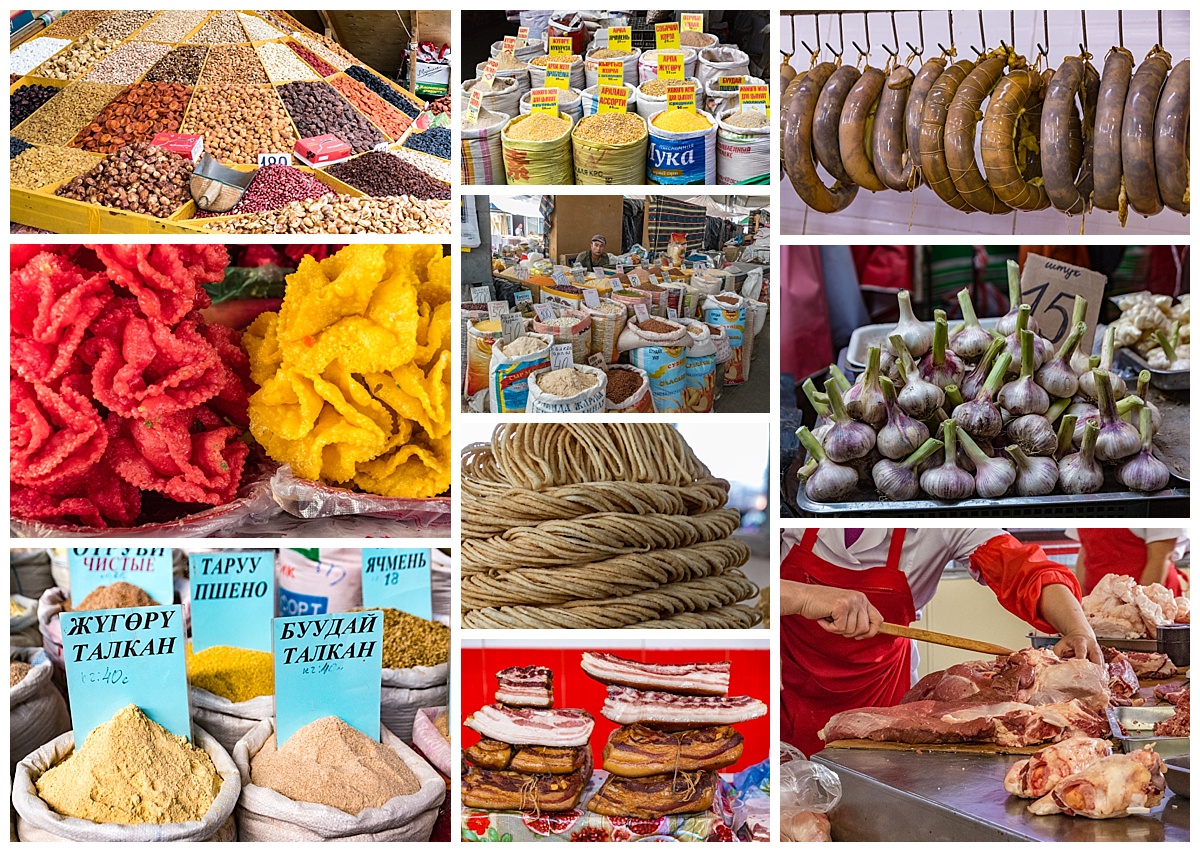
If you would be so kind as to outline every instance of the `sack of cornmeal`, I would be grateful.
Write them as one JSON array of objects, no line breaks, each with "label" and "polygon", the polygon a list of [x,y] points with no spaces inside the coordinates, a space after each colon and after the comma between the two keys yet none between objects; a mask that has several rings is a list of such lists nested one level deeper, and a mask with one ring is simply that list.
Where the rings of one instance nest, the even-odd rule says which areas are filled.
[{"label": "sack of cornmeal", "polygon": [[576,364],[570,367],[557,370],[546,368],[531,375],[529,382],[529,397],[527,413],[597,413],[605,411],[607,377],[605,371],[588,365]]}]

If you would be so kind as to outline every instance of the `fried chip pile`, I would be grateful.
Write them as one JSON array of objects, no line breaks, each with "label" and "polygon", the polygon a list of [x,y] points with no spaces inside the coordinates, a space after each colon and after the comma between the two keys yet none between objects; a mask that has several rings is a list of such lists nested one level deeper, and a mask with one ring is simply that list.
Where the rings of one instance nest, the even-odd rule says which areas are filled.
[{"label": "fried chip pile", "polygon": [[296,272],[289,276],[281,311],[261,314],[242,336],[254,382],[261,387],[249,400],[250,431],[272,459],[290,464],[296,476],[389,497],[428,498],[446,491],[450,483],[450,261],[436,245],[354,245],[320,261],[305,256]]},{"label": "fried chip pile", "polygon": [[179,245],[22,245],[10,249],[11,326],[10,349],[10,471],[12,516],[24,520],[98,528],[134,526],[142,510],[143,492],[153,492],[179,504],[179,515],[234,500],[250,448],[240,437],[249,422],[250,366],[235,330],[206,324],[198,311],[210,303],[203,284],[221,280],[229,257],[224,247]]}]

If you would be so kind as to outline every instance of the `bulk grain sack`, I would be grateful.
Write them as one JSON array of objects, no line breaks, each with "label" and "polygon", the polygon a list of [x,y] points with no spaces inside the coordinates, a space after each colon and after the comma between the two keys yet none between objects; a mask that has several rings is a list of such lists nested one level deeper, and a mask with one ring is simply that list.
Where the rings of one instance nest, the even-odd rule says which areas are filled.
[{"label": "bulk grain sack", "polygon": [[745,301],[742,296],[732,293],[725,292],[707,297],[704,303],[704,320],[707,324],[723,327],[728,339],[728,344],[732,354],[725,366],[723,384],[728,385],[736,385],[745,381],[749,366],[743,356],[744,337],[746,325],[746,316]]},{"label": "bulk grain sack", "polygon": [[413,722],[418,711],[423,708],[440,706],[448,702],[449,690],[448,685],[450,641],[450,630],[448,626],[411,615],[392,608],[383,608],[384,624],[382,665],[381,724],[403,740],[410,741]]},{"label": "bulk grain sack", "polygon": [[246,733],[263,719],[272,718],[274,711],[274,674],[273,655],[265,652],[227,646],[214,646],[193,654],[190,641],[186,647],[186,664],[193,721],[202,726],[230,753]]},{"label": "bulk grain sack", "polygon": [[278,609],[281,616],[299,616],[343,612],[362,604],[362,550],[354,548],[305,548],[281,550],[277,569]]},{"label": "bulk grain sack", "polygon": [[554,339],[550,335],[532,334],[519,337],[506,344],[499,341],[493,344],[489,369],[490,373],[489,394],[491,413],[525,412],[528,399],[528,379],[533,372],[549,366],[549,348]]},{"label": "bulk grain sack", "polygon": [[585,363],[590,352],[591,334],[591,320],[583,310],[566,310],[564,315],[544,320],[535,320],[532,327],[536,333],[549,336],[554,344],[568,344],[572,346],[572,358],[575,363]]},{"label": "bulk grain sack", "polygon": [[578,364],[571,367],[556,370],[546,369],[535,373],[530,380],[529,413],[598,413],[604,411],[607,376],[604,371],[584,364]]},{"label": "bulk grain sack", "polygon": [[465,113],[472,93],[477,89],[481,90],[482,98],[481,107],[493,113],[502,113],[511,117],[518,114],[522,94],[516,81],[512,78],[497,76],[489,88],[479,77],[465,82],[463,88],[463,94],[460,100],[461,111]]},{"label": "bulk grain sack", "polygon": [[645,120],[638,115],[626,112],[599,114],[582,119],[571,134],[575,182],[582,185],[621,185],[642,183],[645,175],[648,138]]},{"label": "bulk grain sack", "polygon": [[716,362],[716,348],[708,327],[705,323],[697,321],[686,321],[686,327],[693,340],[693,345],[687,350],[686,369],[686,384],[684,395],[683,411],[704,413],[712,411],[714,402]]},{"label": "bulk grain sack", "polygon": [[715,45],[700,50],[695,74],[702,86],[722,76],[740,76],[749,74],[749,56],[744,52],[730,45]]},{"label": "bulk grain sack", "polygon": [[770,175],[770,147],[771,121],[765,114],[753,110],[741,111],[736,108],[723,113],[718,120],[717,149],[717,183],[726,185],[764,182]]},{"label": "bulk grain sack", "polygon": [[700,184],[708,185],[716,183],[716,158],[715,153],[716,125],[710,114],[697,110],[678,109],[665,111],[654,116],[649,122],[650,148],[648,171],[648,182],[655,184],[669,185]]},{"label": "bulk grain sack", "polygon": [[10,649],[10,718],[9,722],[10,778],[20,761],[71,728],[70,716],[64,699],[53,683],[53,663],[42,648]]},{"label": "bulk grain sack", "polygon": [[[586,116],[597,114],[599,105],[599,85],[593,85],[581,91],[581,101],[582,115]],[[622,85],[626,92],[626,111],[631,113],[635,110],[637,91],[635,86],[626,83]]]},{"label": "bulk grain sack", "polygon": [[574,184],[571,148],[572,121],[542,113],[513,117],[502,130],[502,145],[507,183],[513,185],[538,184]]},{"label": "bulk grain sack", "polygon": [[460,118],[462,163],[461,167],[462,181],[467,184],[504,184],[506,180],[503,163],[503,152],[501,134],[504,126],[510,118],[509,114],[480,109],[477,121],[473,123],[466,121],[465,109]]},{"label": "bulk grain sack", "polygon": [[684,389],[686,385],[686,350],[692,343],[692,338],[683,325],[674,321],[651,318],[644,321],[630,319],[620,337],[619,345],[622,351],[628,353],[630,363],[647,373],[655,413],[676,413],[682,410]]},{"label": "bulk grain sack", "polygon": [[591,319],[592,329],[589,354],[599,354],[607,364],[614,364],[619,358],[618,338],[626,323],[627,309],[625,305],[611,298],[600,299],[596,306],[585,307],[584,310]]},{"label": "bulk grain sack", "polygon": [[608,368],[607,377],[605,410],[626,413],[654,413],[653,397],[650,392],[649,381],[645,371],[632,365],[613,364]]}]

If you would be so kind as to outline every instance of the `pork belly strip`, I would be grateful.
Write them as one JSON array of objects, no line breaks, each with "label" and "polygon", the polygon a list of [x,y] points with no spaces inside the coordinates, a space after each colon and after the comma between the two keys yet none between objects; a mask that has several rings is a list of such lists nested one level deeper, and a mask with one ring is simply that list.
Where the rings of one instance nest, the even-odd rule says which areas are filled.
[{"label": "pork belly strip", "polygon": [[582,668],[591,678],[606,684],[623,686],[646,690],[655,690],[686,695],[711,696],[722,696],[728,693],[730,661],[673,665],[637,662],[611,654],[588,651],[582,656]]},{"label": "pork belly strip", "polygon": [[479,768],[497,771],[506,770],[522,773],[563,775],[575,772],[584,764],[587,746],[578,747],[514,746],[484,737],[466,750],[466,758]]},{"label": "pork belly strip", "polygon": [[649,819],[675,814],[703,812],[712,806],[718,777],[713,772],[681,772],[641,779],[632,779],[611,775],[588,803],[588,810],[607,816],[624,816]]},{"label": "pork belly strip", "polygon": [[658,727],[693,728],[711,725],[730,725],[758,718],[766,714],[767,706],[757,699],[748,696],[728,697],[714,697],[682,695],[658,691],[646,691],[610,684],[601,712],[604,717],[618,724],[625,725],[640,723]]},{"label": "pork belly strip", "polygon": [[486,737],[515,745],[536,745],[558,747],[581,746],[588,742],[595,722],[589,712],[579,709],[552,709],[512,708],[499,705],[488,705],[479,709],[465,720],[466,725]]},{"label": "pork belly strip", "polygon": [[614,730],[603,750],[603,768],[612,774],[623,777],[638,778],[681,771],[687,772],[720,769],[734,764],[742,754],[744,737],[729,726],[708,727],[671,733],[657,730],[641,725],[631,725]]},{"label": "pork belly strip", "polygon": [[550,669],[540,666],[509,667],[496,673],[498,684],[495,696],[497,702],[517,707],[550,708],[553,704],[553,675]]},{"label": "pork belly strip", "polygon": [[585,749],[585,762],[576,772],[565,775],[532,775],[509,771],[493,771],[471,766],[463,773],[461,781],[461,797],[463,806],[488,810],[528,810],[542,812],[558,812],[570,810],[577,806],[592,772],[590,753]]}]

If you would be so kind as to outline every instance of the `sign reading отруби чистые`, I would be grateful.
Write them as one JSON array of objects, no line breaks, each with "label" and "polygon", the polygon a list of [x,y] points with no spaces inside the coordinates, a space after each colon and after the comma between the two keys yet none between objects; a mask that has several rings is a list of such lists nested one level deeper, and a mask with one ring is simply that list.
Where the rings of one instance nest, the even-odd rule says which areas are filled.
[{"label": "sign reading \u043e\u0442\u0440\u0443\u0431\u0438 \u0447\u0438\u0441\u0442\u044b\u0435", "polygon": [[59,616],[75,743],[81,744],[95,727],[108,721],[128,704],[135,704],[151,719],[174,734],[191,739],[182,606],[174,605],[64,612]]},{"label": "sign reading \u043e\u0442\u0440\u0443\u0431\u0438 \u0447\u0438\u0441\u0442\u044b\u0435", "polygon": [[383,612],[367,611],[279,618],[273,620],[275,681],[276,742],[280,747],[300,728],[323,717],[336,715],[348,724],[376,740],[380,739],[380,717],[383,623]]},{"label": "sign reading \u043e\u0442\u0440\u0443\u0431\u0438 \u0447\u0438\u0441\u0442\u044b\u0435", "polygon": [[192,650],[197,652],[216,646],[228,646],[270,652],[272,644],[271,621],[275,613],[275,556],[274,552],[228,551],[189,554],[189,575],[191,599]]},{"label": "sign reading \u043e\u0442\u0440\u0443\u0431\u0438 \u0447\u0438\u0441\u0442\u044b\u0435", "polygon": [[124,582],[134,585],[144,590],[159,605],[170,605],[173,601],[172,550],[168,548],[136,547],[119,548],[69,548],[68,555],[71,599],[76,605],[98,587]]}]

